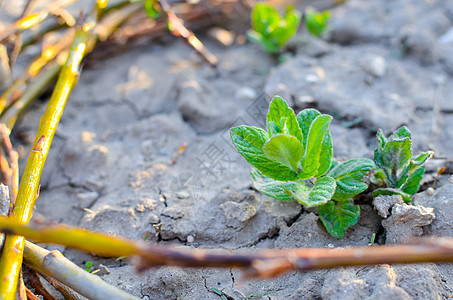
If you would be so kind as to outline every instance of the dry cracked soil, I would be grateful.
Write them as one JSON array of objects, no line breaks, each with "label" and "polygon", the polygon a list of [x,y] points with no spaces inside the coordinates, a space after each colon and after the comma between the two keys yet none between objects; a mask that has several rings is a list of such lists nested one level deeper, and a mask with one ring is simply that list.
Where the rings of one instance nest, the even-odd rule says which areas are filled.
[{"label": "dry cracked soil", "polygon": [[[404,206],[399,199],[375,199],[376,209],[363,204],[360,221],[341,239],[332,238],[322,227],[315,210],[308,210],[295,203],[282,203],[253,190],[249,175],[250,167],[234,149],[229,138],[229,128],[238,124],[263,126],[270,95],[282,95],[297,111],[310,106],[336,117],[331,127],[335,158],[339,160],[372,156],[377,128],[382,128],[387,135],[402,125],[407,125],[413,133],[413,152],[435,150],[435,160],[452,161],[453,154],[453,1],[434,0],[426,1],[395,0],[391,1],[349,0],[331,10],[330,32],[324,40],[309,36],[302,30],[289,42],[281,62],[277,62],[260,47],[249,42],[223,46],[205,31],[198,33],[201,40],[220,60],[216,70],[205,63],[181,40],[170,38],[138,46],[84,68],[79,81],[68,102],[48,158],[42,179],[42,191],[34,213],[55,221],[130,238],[190,247],[253,248],[328,247],[364,246],[368,244],[373,233],[378,233],[378,243],[398,243],[412,236],[433,235],[453,237],[453,180],[448,172],[439,179],[435,187],[415,195],[411,206]],[[70,259],[81,266],[90,259],[96,268],[102,263],[102,279],[142,299],[221,299],[211,288],[219,289],[230,299],[289,299],[450,299],[453,295],[453,267],[447,264],[385,265],[286,274],[276,279],[241,281],[241,271],[234,269],[187,269],[163,267],[137,274],[128,262],[96,257],[57,246]],[[42,102],[34,105],[22,119],[18,130],[22,135],[23,166],[30,144],[24,136],[32,137],[46,104]],[[435,175],[425,176],[425,190]],[[154,225],[162,223],[162,229],[157,237]],[[185,150],[175,159],[178,149],[186,144]],[[427,170],[436,170],[432,161]],[[220,25],[228,29],[231,24]]]}]

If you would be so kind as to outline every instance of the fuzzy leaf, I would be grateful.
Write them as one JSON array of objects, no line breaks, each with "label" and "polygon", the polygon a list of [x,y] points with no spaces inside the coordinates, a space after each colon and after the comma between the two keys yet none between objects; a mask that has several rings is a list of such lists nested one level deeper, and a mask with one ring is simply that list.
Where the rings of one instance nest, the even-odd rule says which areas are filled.
[{"label": "fuzzy leaf", "polygon": [[418,191],[421,180],[425,171],[425,166],[423,165],[416,168],[410,172],[406,182],[402,185],[401,190],[403,192],[412,195],[416,193]]},{"label": "fuzzy leaf", "polygon": [[330,130],[328,130],[325,135],[322,143],[321,150],[320,161],[320,165],[317,172],[315,176],[319,177],[323,175],[329,170],[332,163],[333,153],[333,149],[332,140],[330,132]]},{"label": "fuzzy leaf", "polygon": [[380,188],[373,191],[373,196],[374,198],[380,195],[401,195],[404,201],[404,202],[408,203],[411,201],[410,196],[409,194],[402,191],[398,189],[390,188]]},{"label": "fuzzy leaf", "polygon": [[297,173],[288,166],[270,158],[264,154],[262,148],[269,139],[267,133],[262,129],[250,126],[237,126],[239,127],[232,128],[230,132],[233,144],[241,155],[251,164],[254,166],[264,174],[274,179],[286,181],[289,180],[297,180]]},{"label": "fuzzy leaf", "polygon": [[405,175],[403,173],[406,166],[411,158],[411,140],[408,138],[402,138],[404,139],[390,141],[387,143],[382,152],[381,161],[382,165],[379,167],[383,168],[387,176],[387,179],[391,182],[392,186],[401,187],[398,184],[398,179]]},{"label": "fuzzy leaf", "polygon": [[311,188],[302,182],[295,182],[293,181],[289,182],[277,181],[271,178],[264,175],[256,169],[252,168],[251,172],[251,176],[253,183],[254,187],[260,192],[270,197],[283,201],[290,201],[295,200],[294,195],[304,195],[303,198],[308,198],[308,196]]},{"label": "fuzzy leaf", "polygon": [[[403,184],[405,185],[409,182],[408,177],[420,177],[419,183],[422,178],[423,173],[420,174],[419,168],[424,165],[427,160],[435,153],[431,151],[421,153],[416,157],[411,159],[409,164],[407,165],[406,166],[399,179],[396,185],[401,187]],[[414,194],[418,189],[418,183],[417,185],[415,180],[414,182],[412,178],[411,181],[413,181],[410,185],[413,186],[408,190],[412,190],[415,188],[415,192],[408,194]],[[414,174],[414,172],[418,172],[418,174]]]},{"label": "fuzzy leaf", "polygon": [[301,203],[309,207],[317,206],[325,203],[330,200],[335,191],[336,184],[334,178],[326,176],[327,177],[322,177],[317,179],[311,191],[310,192],[309,197],[307,203]]},{"label": "fuzzy leaf", "polygon": [[328,176],[335,178],[337,187],[334,195],[332,198],[338,201],[343,201],[347,200],[356,195],[364,191],[368,188],[367,184],[363,182],[363,179],[368,172],[376,167],[373,161],[365,158],[359,159],[353,159],[339,164],[328,172]]},{"label": "fuzzy leaf", "polygon": [[324,138],[329,129],[329,125],[333,117],[326,115],[320,115],[315,118],[311,125],[308,133],[308,137],[305,150],[304,156],[302,160],[302,171],[299,175],[299,179],[307,179],[312,177],[317,174],[317,172],[321,165],[320,161],[322,152],[322,146]]},{"label": "fuzzy leaf", "polygon": [[[269,135],[272,136],[272,134],[268,127],[278,125],[279,127],[279,133],[291,135],[297,138],[301,143],[303,140],[302,132],[299,127],[299,123],[297,122],[295,113],[281,97],[275,96],[272,100],[270,104],[269,111],[267,115],[267,120]],[[274,124],[269,125],[270,122],[273,122]]]},{"label": "fuzzy leaf", "polygon": [[403,126],[397,130],[391,135],[389,140],[391,141],[401,139],[407,138],[411,139],[411,133],[407,127],[405,126]]},{"label": "fuzzy leaf", "polygon": [[305,109],[300,112],[299,113],[296,118],[303,135],[303,145],[305,150],[306,146],[309,130],[312,123],[317,116],[321,115],[321,114],[318,110],[314,109]]},{"label": "fuzzy leaf", "polygon": [[342,238],[345,234],[345,230],[354,225],[358,222],[360,215],[360,207],[349,202],[344,202],[330,201],[320,206],[319,207],[318,211],[321,220],[328,232],[333,236],[337,238]]},{"label": "fuzzy leaf", "polygon": [[387,143],[387,140],[383,133],[381,129],[379,129],[377,133],[377,146],[374,152],[374,160],[377,165],[382,168],[383,166],[382,158],[382,154],[383,150]]},{"label": "fuzzy leaf", "polygon": [[336,183],[334,179],[330,177],[322,177],[317,179],[315,183],[311,189],[310,188],[302,193],[298,191],[292,192],[292,197],[302,204],[307,207],[313,207],[318,206],[330,200],[335,190]]},{"label": "fuzzy leaf", "polygon": [[302,158],[303,154],[303,150],[301,142],[295,137],[288,135],[280,134],[273,137],[268,141],[264,144],[263,149],[265,155],[272,159],[277,161],[287,166],[292,168],[295,172],[299,169],[298,164]]}]

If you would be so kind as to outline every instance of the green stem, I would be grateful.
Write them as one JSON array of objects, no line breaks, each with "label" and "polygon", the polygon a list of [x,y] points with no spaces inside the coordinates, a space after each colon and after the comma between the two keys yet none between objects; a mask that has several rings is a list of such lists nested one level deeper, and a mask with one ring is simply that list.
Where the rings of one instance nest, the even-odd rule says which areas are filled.
[{"label": "green stem", "polygon": [[[41,119],[36,137],[26,165],[23,177],[20,184],[15,206],[10,218],[15,221],[21,223],[28,223],[32,215],[34,206],[38,193],[40,179],[50,146],[68,97],[76,82],[79,75],[79,66],[85,52],[87,42],[90,34],[80,29],[77,31],[66,62],[62,69],[46,111]],[[0,299],[11,300],[15,299],[20,270],[23,258],[24,238],[20,236],[8,235],[5,240],[3,251],[0,260]]]}]

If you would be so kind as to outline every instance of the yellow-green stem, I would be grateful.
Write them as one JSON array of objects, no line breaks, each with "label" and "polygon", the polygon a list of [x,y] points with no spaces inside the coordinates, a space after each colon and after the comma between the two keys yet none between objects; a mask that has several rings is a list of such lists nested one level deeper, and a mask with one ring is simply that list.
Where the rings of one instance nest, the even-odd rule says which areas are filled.
[{"label": "yellow-green stem", "polygon": [[[33,209],[38,193],[40,179],[46,158],[54,135],[68,97],[76,82],[79,74],[79,66],[86,49],[86,44],[90,34],[82,29],[78,29],[75,36],[66,64],[63,67],[50,100],[46,111],[41,119],[36,137],[26,165],[24,173],[20,184],[15,206],[10,218],[15,221],[21,223],[28,223],[32,215]],[[17,289],[18,278],[23,258],[24,238],[20,236],[8,235],[5,240],[3,251],[0,260],[0,300],[14,300]]]}]

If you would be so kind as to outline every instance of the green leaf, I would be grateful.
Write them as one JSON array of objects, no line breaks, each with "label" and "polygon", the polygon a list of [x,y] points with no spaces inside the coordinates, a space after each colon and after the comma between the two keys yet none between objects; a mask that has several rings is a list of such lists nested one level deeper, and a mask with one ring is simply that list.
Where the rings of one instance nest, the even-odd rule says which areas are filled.
[{"label": "green leaf", "polygon": [[280,22],[280,16],[277,10],[270,6],[262,3],[256,4],[251,13],[252,27],[255,31],[263,35],[268,35],[277,28]]},{"label": "green leaf", "polygon": [[144,5],[145,11],[148,17],[153,19],[157,19],[161,17],[161,15],[159,11],[156,6],[158,0],[145,0]]},{"label": "green leaf", "polygon": [[418,191],[421,180],[425,171],[425,166],[423,165],[416,168],[410,172],[406,182],[402,185],[401,190],[403,192],[412,195],[416,193]]},{"label": "green leaf", "polygon": [[385,174],[383,170],[381,169],[379,169],[375,172],[374,172],[370,178],[370,182],[377,186],[384,186],[385,184]]},{"label": "green leaf", "polygon": [[315,118],[321,114],[318,110],[314,109],[305,109],[300,112],[299,113],[296,118],[303,135],[303,143],[304,149],[306,148],[306,144],[308,139],[308,135],[310,127]]},{"label": "green leaf", "polygon": [[347,200],[356,195],[366,190],[368,186],[363,180],[367,173],[376,167],[373,161],[369,159],[363,158],[358,159],[354,159],[338,164],[332,169],[329,171],[327,175],[335,178],[337,187],[336,188],[334,196],[332,198],[338,201],[343,201]]},{"label": "green leaf", "polygon": [[408,138],[404,138],[399,140],[393,140],[388,142],[382,151],[382,155],[380,161],[382,165],[378,165],[385,170],[385,172],[389,181],[392,185],[396,187],[400,187],[402,183],[398,182],[400,178],[404,176],[404,172],[405,168],[412,156],[411,149],[411,140]]},{"label": "green leaf", "polygon": [[287,166],[292,168],[294,171],[298,171],[298,164],[302,158],[303,154],[303,150],[301,142],[295,137],[288,135],[280,134],[275,136],[268,141],[266,143],[263,147],[263,150],[266,156],[283,164]]},{"label": "green leaf", "polygon": [[408,203],[411,201],[410,196],[409,194],[402,191],[398,189],[390,188],[380,188],[373,191],[373,197],[376,197],[380,195],[399,195],[403,197],[404,202]]},{"label": "green leaf", "polygon": [[307,141],[304,156],[302,160],[302,172],[298,174],[300,179],[305,179],[313,177],[317,172],[320,167],[320,160],[322,152],[322,146],[325,135],[329,128],[329,125],[333,117],[326,115],[320,115],[315,118],[310,127]]},{"label": "green leaf", "polygon": [[322,177],[317,179],[311,191],[310,192],[309,197],[307,203],[303,203],[299,201],[300,202],[308,207],[318,206],[327,202],[330,200],[335,191],[336,184],[334,178],[326,176],[327,177]]},{"label": "green leaf", "polygon": [[251,172],[251,176],[255,189],[263,194],[276,199],[283,201],[291,201],[296,199],[293,195],[301,195],[304,199],[308,198],[310,191],[310,187],[305,184],[306,183],[293,181],[289,182],[277,181],[271,178],[264,175],[256,169],[252,168]]},{"label": "green leaf", "polygon": [[328,23],[328,21],[330,17],[330,13],[329,11],[319,12],[312,8],[308,8],[306,11],[305,16],[305,22],[307,30],[313,35],[320,37],[326,31]]},{"label": "green leaf", "polygon": [[[417,157],[411,159],[409,164],[405,166],[405,168],[400,177],[397,183],[397,186],[402,186],[404,183],[405,185],[409,182],[408,177],[412,176],[419,177],[418,184],[421,180],[424,173],[420,173],[414,174],[414,172],[420,172],[419,169],[422,165],[424,165],[427,160],[435,153],[431,151],[427,152],[420,153]],[[410,183],[412,187],[408,189],[411,190],[415,189],[415,190],[414,194],[418,189],[418,185],[420,185],[415,183],[418,181],[413,181],[415,179],[410,179],[414,182]],[[414,193],[410,193],[408,194],[412,194]]]},{"label": "green leaf", "polygon": [[[333,153],[332,139],[329,129],[325,135],[322,143],[321,150],[320,165],[316,174],[317,177],[321,176],[326,173],[329,169],[332,161]],[[308,137],[311,125],[316,118],[322,114],[315,109],[306,109],[298,113],[296,118],[302,131],[304,149],[306,149]]]},{"label": "green leaf", "polygon": [[330,132],[330,130],[328,130],[325,135],[322,143],[321,150],[320,161],[320,165],[317,172],[315,176],[319,177],[323,175],[329,170],[332,163],[333,153],[333,149],[332,140]]},{"label": "green leaf", "polygon": [[[279,126],[279,133],[288,134],[293,136],[297,138],[301,143],[303,140],[302,132],[297,121],[295,113],[281,97],[275,96],[272,100],[269,107],[269,111],[267,115],[268,130],[270,137],[276,125]],[[268,129],[272,126],[272,130]]]},{"label": "green leaf", "polygon": [[402,126],[402,127],[395,131],[391,136],[389,140],[392,141],[394,140],[407,138],[411,139],[411,133],[409,129],[405,126]]},{"label": "green leaf", "polygon": [[430,158],[434,155],[434,152],[432,151],[426,151],[428,152],[423,152],[418,155],[417,157],[413,157],[411,160],[411,164],[414,166],[418,166],[422,165]]},{"label": "green leaf", "polygon": [[265,175],[277,180],[281,180],[285,181],[290,180],[297,180],[297,173],[290,167],[278,161],[272,159],[265,155],[264,151],[262,149],[264,145],[269,139],[267,133],[262,129],[250,126],[246,126],[242,125],[231,129],[230,132],[233,144],[241,155],[251,164],[259,170]]},{"label": "green leaf", "polygon": [[300,203],[307,207],[311,207],[318,206],[330,200],[335,190],[336,183],[334,179],[330,177],[322,177],[318,178],[312,188],[308,188],[308,191],[304,190],[303,192],[295,191],[291,191],[291,196],[295,199]]},{"label": "green leaf", "polygon": [[360,215],[360,207],[349,202],[344,202],[330,201],[320,206],[319,207],[318,211],[321,220],[328,232],[333,236],[337,238],[342,238],[345,234],[345,230],[354,225],[358,222]]},{"label": "green leaf", "polygon": [[281,48],[295,33],[296,33],[301,20],[301,16],[300,12],[296,11],[292,6],[288,6],[284,20],[281,20],[279,25],[272,33],[272,35],[278,43]]}]

